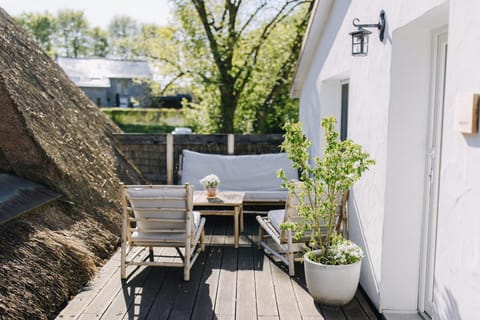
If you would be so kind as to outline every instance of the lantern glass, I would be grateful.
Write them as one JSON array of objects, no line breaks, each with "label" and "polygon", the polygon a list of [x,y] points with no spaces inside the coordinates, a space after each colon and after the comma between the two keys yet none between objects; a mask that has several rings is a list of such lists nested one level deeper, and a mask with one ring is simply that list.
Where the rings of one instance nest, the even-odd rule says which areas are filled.
[{"label": "lantern glass", "polygon": [[364,56],[368,54],[368,37],[371,32],[362,28],[361,27],[358,31],[350,33],[352,37],[352,55],[355,56]]}]

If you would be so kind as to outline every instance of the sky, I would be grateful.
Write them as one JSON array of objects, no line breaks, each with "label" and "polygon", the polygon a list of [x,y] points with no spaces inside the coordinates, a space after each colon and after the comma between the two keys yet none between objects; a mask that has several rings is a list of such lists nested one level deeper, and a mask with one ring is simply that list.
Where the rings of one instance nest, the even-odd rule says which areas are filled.
[{"label": "sky", "polygon": [[140,22],[147,23],[155,23],[159,25],[165,25],[171,20],[171,13],[169,0],[0,0],[0,6],[12,16],[16,16],[24,12],[43,12],[47,11],[55,15],[59,9],[68,9],[83,10],[86,17],[89,22],[91,27],[98,26],[105,29],[113,16],[125,15],[129,16]]}]

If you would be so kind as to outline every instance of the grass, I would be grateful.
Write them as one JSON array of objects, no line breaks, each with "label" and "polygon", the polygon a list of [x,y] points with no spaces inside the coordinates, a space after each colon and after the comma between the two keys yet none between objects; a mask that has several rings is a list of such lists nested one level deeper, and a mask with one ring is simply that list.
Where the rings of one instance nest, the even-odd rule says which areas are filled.
[{"label": "grass", "polygon": [[132,108],[104,108],[101,110],[125,132],[130,133],[169,133],[173,131],[175,127],[179,127],[184,126],[182,110],[176,109],[154,109]]}]

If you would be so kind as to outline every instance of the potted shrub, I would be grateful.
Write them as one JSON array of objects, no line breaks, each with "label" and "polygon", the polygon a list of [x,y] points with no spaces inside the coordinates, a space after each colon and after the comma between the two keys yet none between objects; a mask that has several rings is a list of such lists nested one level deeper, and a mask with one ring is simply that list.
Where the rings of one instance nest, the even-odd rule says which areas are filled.
[{"label": "potted shrub", "polygon": [[200,180],[200,182],[204,187],[207,193],[207,197],[213,198],[216,197],[217,193],[217,188],[220,182],[220,179],[214,174],[209,174]]},{"label": "potted shrub", "polygon": [[307,286],[315,301],[326,304],[339,305],[347,304],[353,297],[358,285],[361,262],[363,255],[361,248],[349,240],[345,239],[336,232],[338,199],[351,187],[374,162],[367,153],[363,151],[361,146],[350,140],[340,141],[338,133],[334,130],[335,118],[323,118],[321,124],[324,130],[325,145],[322,157],[310,158],[309,149],[312,143],[303,133],[301,123],[287,123],[285,127],[286,131],[281,148],[287,153],[294,166],[300,173],[300,189],[298,181],[289,181],[283,171],[279,170],[279,176],[283,181],[283,186],[287,188],[294,193],[298,201],[297,210],[301,219],[295,222],[282,224],[282,228],[294,231],[297,238],[307,238],[307,243],[304,263]]}]

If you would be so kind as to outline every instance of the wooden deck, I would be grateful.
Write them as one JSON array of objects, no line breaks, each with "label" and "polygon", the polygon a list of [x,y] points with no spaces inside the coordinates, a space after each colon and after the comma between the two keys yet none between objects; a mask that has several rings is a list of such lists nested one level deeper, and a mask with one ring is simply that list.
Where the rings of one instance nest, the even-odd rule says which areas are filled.
[{"label": "wooden deck", "polygon": [[207,217],[207,251],[201,254],[192,269],[190,282],[183,282],[183,268],[145,267],[127,269],[129,277],[123,284],[120,278],[120,256],[118,251],[85,289],[69,302],[56,319],[223,319],[260,319],[264,320],[279,319],[379,319],[378,315],[370,306],[365,295],[358,291],[353,301],[345,307],[333,307],[315,304],[306,289],[303,273],[303,267],[299,262],[296,268],[297,275],[293,278],[289,277],[286,268],[270,259],[248,239],[254,239],[258,231],[256,222],[253,216],[246,216],[245,221],[245,232],[240,241],[240,248],[233,249],[233,219],[229,217]]}]

